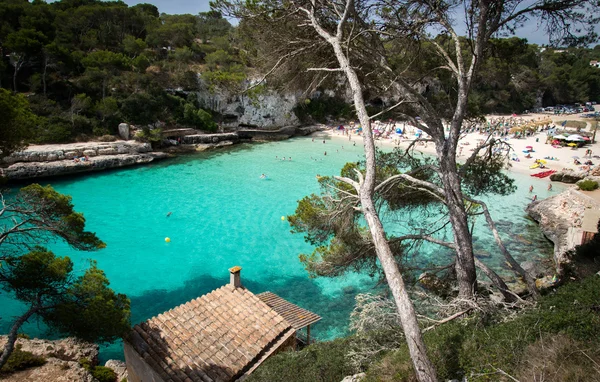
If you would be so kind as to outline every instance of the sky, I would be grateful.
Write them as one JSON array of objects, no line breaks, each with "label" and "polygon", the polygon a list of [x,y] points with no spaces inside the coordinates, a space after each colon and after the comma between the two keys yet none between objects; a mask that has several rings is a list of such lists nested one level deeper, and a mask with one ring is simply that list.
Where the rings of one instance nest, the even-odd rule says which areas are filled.
[{"label": "sky", "polygon": [[[130,6],[141,3],[147,3],[155,5],[161,13],[174,14],[182,14],[187,13],[192,14],[196,14],[200,12],[210,11],[209,0],[145,0],[141,1],[137,0],[122,0]],[[529,43],[534,43],[540,45],[549,43],[548,39],[543,30],[538,28],[535,22],[531,22],[518,30],[516,36],[527,39]],[[234,20],[229,20],[234,24],[236,24]],[[600,27],[596,29],[600,33]]]}]

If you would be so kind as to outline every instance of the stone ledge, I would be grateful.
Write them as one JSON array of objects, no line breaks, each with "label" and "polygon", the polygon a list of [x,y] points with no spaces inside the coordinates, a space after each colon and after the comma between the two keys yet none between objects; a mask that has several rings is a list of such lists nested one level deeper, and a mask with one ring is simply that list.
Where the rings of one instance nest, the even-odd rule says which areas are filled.
[{"label": "stone ledge", "polygon": [[0,169],[0,175],[11,181],[65,175],[109,169],[148,163],[156,160],[170,157],[168,153],[157,152],[155,153],[131,154],[99,155],[92,157],[85,161],[61,160],[46,162],[21,162],[15,163],[5,168]]}]

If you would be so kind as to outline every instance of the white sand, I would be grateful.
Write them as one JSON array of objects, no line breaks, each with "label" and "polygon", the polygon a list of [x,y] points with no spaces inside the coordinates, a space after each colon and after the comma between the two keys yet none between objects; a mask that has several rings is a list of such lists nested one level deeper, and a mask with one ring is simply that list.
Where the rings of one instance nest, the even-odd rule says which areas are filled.
[{"label": "white sand", "polygon": [[[549,144],[545,144],[546,138],[546,131],[534,133],[531,137],[516,139],[509,133],[507,142],[512,148],[512,157],[518,157],[519,161],[509,161],[512,171],[532,174],[550,169],[559,171],[565,168],[580,169],[581,165],[575,165],[572,156],[578,156],[581,164],[590,159],[584,157],[585,151],[590,148],[594,155],[600,155],[600,142],[585,145],[584,147],[573,149],[566,147],[555,148]],[[475,147],[488,137],[484,134],[476,132],[467,134],[459,142],[459,152],[458,161],[464,161],[471,155]],[[527,121],[545,119],[550,118],[559,129],[563,129],[559,123],[565,120],[578,120],[587,122],[587,127],[583,131],[592,132],[595,121],[591,119],[583,119],[576,115],[566,116],[543,114],[530,114],[517,117]],[[408,127],[399,146],[406,148],[415,138],[415,128]],[[381,138],[376,140],[376,146],[397,146],[398,140],[396,135],[392,134],[392,138]],[[436,154],[433,142],[428,142],[425,146],[420,144],[415,146],[416,150],[426,153]],[[534,165],[536,159],[543,159],[551,156],[559,160],[546,160],[545,169],[536,168],[530,170],[530,166]],[[340,130],[329,130],[325,133],[332,137],[348,141],[348,137]],[[523,152],[527,146],[533,146],[533,151],[530,158],[525,158],[527,154]],[[352,141],[359,140],[362,144],[362,135],[349,134]],[[572,128],[566,128],[569,133],[577,134],[576,129]],[[600,159],[591,158],[594,165],[600,164]],[[498,116],[487,116],[488,120]],[[404,124],[398,124],[400,128]],[[460,147],[464,147],[461,152]]]}]

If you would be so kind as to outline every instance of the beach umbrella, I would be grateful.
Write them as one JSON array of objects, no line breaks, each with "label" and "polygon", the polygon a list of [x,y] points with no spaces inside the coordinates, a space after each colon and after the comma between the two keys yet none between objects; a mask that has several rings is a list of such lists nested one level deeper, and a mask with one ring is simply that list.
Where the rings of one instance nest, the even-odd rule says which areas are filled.
[{"label": "beach umbrella", "polygon": [[557,135],[553,137],[555,139],[562,140],[566,139],[566,137],[562,135]]},{"label": "beach umbrella", "polygon": [[580,157],[578,156],[572,156],[573,159],[580,159]]},{"label": "beach umbrella", "polygon": [[526,146],[527,149],[531,149],[534,147],[532,146]]},{"label": "beach umbrella", "polygon": [[583,137],[583,139],[587,141],[591,140],[591,138],[589,137]]},{"label": "beach umbrella", "polygon": [[539,163],[546,164],[547,162],[547,161],[542,159],[538,159],[537,162]]},{"label": "beach umbrella", "polygon": [[573,147],[578,145],[575,143],[570,143],[566,146],[570,146]]},{"label": "beach umbrella", "polygon": [[570,135],[565,139],[568,141],[583,141],[584,139],[581,135],[573,134],[574,135]]}]

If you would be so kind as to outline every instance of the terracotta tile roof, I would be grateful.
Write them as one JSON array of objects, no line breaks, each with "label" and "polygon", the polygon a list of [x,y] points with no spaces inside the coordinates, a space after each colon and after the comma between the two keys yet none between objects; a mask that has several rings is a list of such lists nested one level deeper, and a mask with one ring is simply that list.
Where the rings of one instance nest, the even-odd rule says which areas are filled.
[{"label": "terracotta tile roof", "polygon": [[165,381],[192,382],[233,381],[261,363],[277,344],[280,344],[296,333],[291,324],[256,296],[243,288],[234,288],[228,284],[208,294],[172,309],[135,326],[127,340],[140,355]]},{"label": "terracotta tile roof", "polygon": [[305,309],[301,308],[270,292],[264,292],[257,295],[257,297],[263,301],[291,324],[294,329],[298,330],[321,320],[320,316]]}]

